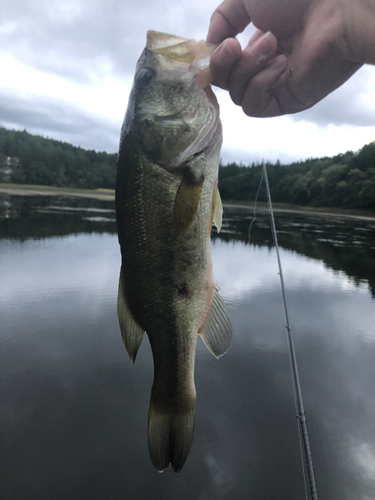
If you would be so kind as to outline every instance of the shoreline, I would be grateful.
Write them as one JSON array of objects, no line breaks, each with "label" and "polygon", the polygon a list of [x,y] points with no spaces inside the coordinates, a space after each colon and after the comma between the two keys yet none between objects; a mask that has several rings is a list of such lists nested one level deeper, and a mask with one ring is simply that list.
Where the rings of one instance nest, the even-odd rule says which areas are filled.
[{"label": "shoreline", "polygon": [[[304,207],[298,206],[287,208],[280,206],[276,203],[272,204],[274,212],[293,213],[298,213],[306,215],[328,217],[336,217],[371,221],[375,221],[375,214],[370,212],[364,213],[359,213],[354,210],[334,208],[314,207]],[[250,210],[254,211],[254,205],[236,204],[223,202],[223,207],[232,208],[237,208]],[[258,212],[268,212],[268,204],[258,202],[256,210]]]},{"label": "shoreline", "polygon": [[[15,196],[60,196],[90,198],[101,200],[110,201],[115,201],[115,191],[110,189],[97,189],[93,190],[74,188],[63,188],[50,186],[32,185],[14,184],[0,183],[0,194],[7,194]],[[375,221],[375,214],[370,212],[335,208],[317,207],[306,207],[286,205],[275,203],[273,207],[274,212],[293,213],[298,213],[306,215],[329,217],[338,217],[371,221]],[[223,208],[237,208],[250,210],[254,210],[254,205],[243,202],[223,202]],[[268,204],[257,202],[257,211],[261,212],[268,211]]]},{"label": "shoreline", "polygon": [[100,199],[101,200],[114,201],[115,197],[115,191],[108,189],[97,189],[93,190],[74,188],[64,188],[49,186],[34,185],[8,184],[0,183],[0,194],[7,194],[17,196],[57,196],[80,197]]}]

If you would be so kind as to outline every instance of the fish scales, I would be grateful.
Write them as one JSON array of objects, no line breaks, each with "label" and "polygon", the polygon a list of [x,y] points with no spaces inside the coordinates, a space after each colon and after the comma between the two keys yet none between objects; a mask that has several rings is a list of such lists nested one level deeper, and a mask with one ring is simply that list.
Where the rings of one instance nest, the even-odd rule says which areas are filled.
[{"label": "fish scales", "polygon": [[147,45],[137,65],[136,74],[121,135],[116,188],[116,211],[122,258],[119,288],[118,313],[123,340],[133,363],[145,332],[149,336],[154,362],[154,382],[152,387],[149,414],[149,447],[152,462],[160,472],[171,464],[176,473],[181,469],[189,453],[193,435],[196,392],[194,382],[194,365],[198,333],[217,358],[228,349],[231,341],[231,325],[213,279],[210,244],[211,223],[221,218],[221,204],[217,189],[218,166],[222,136],[216,99],[202,76],[202,60],[213,50],[204,44],[164,34],[149,31]]}]

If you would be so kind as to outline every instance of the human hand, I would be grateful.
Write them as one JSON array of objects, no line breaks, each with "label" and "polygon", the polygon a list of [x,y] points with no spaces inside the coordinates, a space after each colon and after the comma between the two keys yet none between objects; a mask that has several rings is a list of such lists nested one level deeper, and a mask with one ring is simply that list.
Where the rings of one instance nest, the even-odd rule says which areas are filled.
[{"label": "human hand", "polygon": [[[299,112],[311,107],[345,82],[364,62],[372,62],[371,57],[375,58],[375,51],[368,54],[364,41],[367,35],[375,46],[375,1],[368,13],[363,6],[366,0],[356,2],[341,0],[225,0],[212,15],[207,41],[214,44],[224,41],[212,54],[210,66],[214,84],[229,91],[234,103],[241,106],[248,116],[267,117]],[[243,51],[234,36],[243,31],[251,21],[258,29]]]}]

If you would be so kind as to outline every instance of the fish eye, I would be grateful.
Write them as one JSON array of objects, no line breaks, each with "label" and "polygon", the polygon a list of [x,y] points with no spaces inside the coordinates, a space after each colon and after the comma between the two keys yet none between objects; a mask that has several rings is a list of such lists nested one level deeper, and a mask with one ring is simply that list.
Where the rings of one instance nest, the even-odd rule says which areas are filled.
[{"label": "fish eye", "polygon": [[139,87],[147,87],[152,84],[154,80],[156,75],[155,71],[149,68],[145,68],[141,70],[140,70],[136,77],[136,85]]}]

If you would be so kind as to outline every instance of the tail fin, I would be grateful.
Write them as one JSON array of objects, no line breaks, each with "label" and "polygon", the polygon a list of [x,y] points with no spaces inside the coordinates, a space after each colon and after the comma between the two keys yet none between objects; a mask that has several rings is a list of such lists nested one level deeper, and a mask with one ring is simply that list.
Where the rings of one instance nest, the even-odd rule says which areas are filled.
[{"label": "tail fin", "polygon": [[162,413],[156,406],[151,396],[149,412],[148,427],[148,435],[149,449],[151,460],[154,466],[161,472],[171,464],[175,473],[178,473],[182,468],[189,454],[193,438],[194,428],[195,402],[194,401],[190,409],[183,413]]}]

